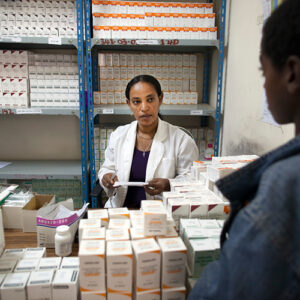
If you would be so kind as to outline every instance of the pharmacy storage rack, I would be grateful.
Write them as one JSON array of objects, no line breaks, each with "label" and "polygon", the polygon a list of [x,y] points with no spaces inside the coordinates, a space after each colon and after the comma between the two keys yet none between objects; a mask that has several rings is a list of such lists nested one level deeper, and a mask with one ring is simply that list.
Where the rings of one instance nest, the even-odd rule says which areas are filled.
[{"label": "pharmacy storage rack", "polygon": [[[226,10],[227,0],[217,0],[213,2],[218,8],[219,22],[218,26],[219,36],[219,40],[177,40],[161,39],[146,41],[148,40],[124,39],[110,39],[92,38],[93,29],[91,20],[92,14],[92,1],[85,0],[85,26],[86,48],[87,76],[87,95],[88,133],[90,165],[90,177],[91,191],[96,186],[97,176],[95,165],[94,132],[94,120],[95,116],[99,116],[110,115],[112,120],[116,115],[130,115],[127,105],[100,105],[94,106],[93,95],[93,91],[96,91],[98,83],[97,78],[97,51],[144,51],[161,52],[204,53],[203,76],[203,86],[202,103],[194,105],[161,105],[161,111],[163,115],[213,117],[214,119],[214,155],[219,155],[219,145],[221,121],[221,106],[223,78],[224,45],[225,35],[225,30]],[[209,94],[211,66],[211,52],[216,49],[218,50],[217,89],[216,109],[209,105]],[[97,199],[92,197],[92,207],[97,207]]]},{"label": "pharmacy storage rack", "polygon": [[0,115],[7,115],[11,118],[21,115],[42,115],[46,117],[50,115],[74,115],[80,119],[80,127],[81,161],[13,161],[7,166],[0,169],[0,180],[4,179],[11,180],[49,179],[66,180],[72,179],[75,180],[81,180],[82,196],[83,203],[88,201],[88,153],[87,148],[86,125],[85,84],[84,59],[84,36],[83,31],[84,25],[83,4],[83,0],[74,0],[76,4],[77,36],[71,38],[67,37],[35,37],[10,35],[12,36],[0,35],[0,49],[20,50],[43,49],[76,49],[77,54],[79,90],[79,107],[32,107],[24,108],[0,107]]}]

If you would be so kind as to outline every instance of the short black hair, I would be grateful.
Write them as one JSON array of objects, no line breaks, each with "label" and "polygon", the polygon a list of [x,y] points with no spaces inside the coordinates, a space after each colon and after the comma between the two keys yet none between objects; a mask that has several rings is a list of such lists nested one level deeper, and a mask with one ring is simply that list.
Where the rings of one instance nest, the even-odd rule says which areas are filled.
[{"label": "short black hair", "polygon": [[125,92],[125,95],[128,100],[129,100],[129,96],[130,90],[134,84],[138,83],[139,82],[144,82],[148,83],[152,85],[156,91],[159,97],[163,95],[163,93],[161,89],[161,86],[158,80],[154,77],[150,75],[140,75],[136,76],[132,79],[131,79],[127,85]]},{"label": "short black hair", "polygon": [[274,66],[280,69],[284,64],[289,56],[294,55],[300,57],[300,0],[287,0],[278,6],[267,20],[263,28],[263,35],[261,45],[262,53],[270,58]]}]

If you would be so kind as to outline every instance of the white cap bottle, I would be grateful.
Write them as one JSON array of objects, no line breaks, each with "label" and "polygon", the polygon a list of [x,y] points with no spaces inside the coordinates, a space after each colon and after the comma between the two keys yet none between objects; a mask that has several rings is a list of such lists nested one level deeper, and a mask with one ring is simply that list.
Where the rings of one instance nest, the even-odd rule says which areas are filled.
[{"label": "white cap bottle", "polygon": [[58,256],[69,256],[72,252],[72,239],[70,231],[69,226],[65,225],[61,225],[56,228],[55,241],[55,254]]}]

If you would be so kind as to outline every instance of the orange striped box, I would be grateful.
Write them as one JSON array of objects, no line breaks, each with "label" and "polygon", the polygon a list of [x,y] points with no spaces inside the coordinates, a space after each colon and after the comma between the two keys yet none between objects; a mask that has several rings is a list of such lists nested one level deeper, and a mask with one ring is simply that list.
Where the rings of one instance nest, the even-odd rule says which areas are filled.
[{"label": "orange striped box", "polygon": [[83,240],[80,244],[79,253],[78,253],[80,264],[80,291],[83,292],[101,291],[106,292],[105,277],[105,241],[101,240]]}]

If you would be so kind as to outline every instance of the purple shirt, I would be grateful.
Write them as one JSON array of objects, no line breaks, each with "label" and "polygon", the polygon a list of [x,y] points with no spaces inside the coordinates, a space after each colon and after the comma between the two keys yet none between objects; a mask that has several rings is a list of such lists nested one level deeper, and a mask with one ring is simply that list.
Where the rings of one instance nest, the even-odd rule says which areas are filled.
[{"label": "purple shirt", "polygon": [[[134,181],[139,182],[137,181],[143,182],[145,181],[147,165],[150,151],[144,152],[145,151],[139,151],[139,150],[135,148],[133,156],[132,164],[131,168],[129,181],[134,182]],[[145,200],[146,196],[144,187],[139,187],[129,186],[128,189],[125,201],[123,206],[125,207],[132,208],[140,208],[141,202],[141,200]],[[145,153],[145,157],[143,154]]]}]

